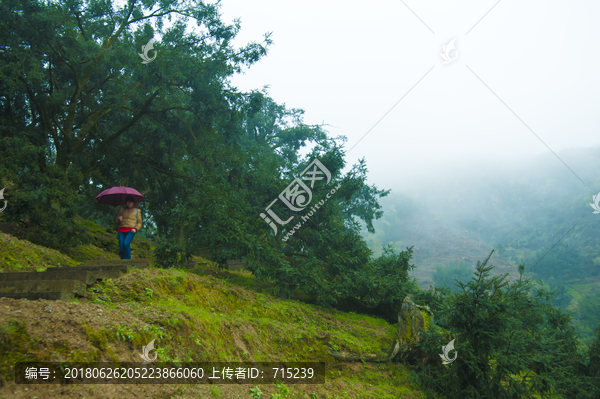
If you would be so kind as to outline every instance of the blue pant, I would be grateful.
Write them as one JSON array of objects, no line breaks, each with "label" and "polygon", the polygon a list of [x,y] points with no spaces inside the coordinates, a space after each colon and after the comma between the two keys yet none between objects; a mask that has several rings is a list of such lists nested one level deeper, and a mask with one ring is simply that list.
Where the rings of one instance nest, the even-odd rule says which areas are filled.
[{"label": "blue pant", "polygon": [[131,259],[131,253],[130,244],[136,234],[131,231],[126,233],[118,232],[118,236],[120,253],[120,259]]}]

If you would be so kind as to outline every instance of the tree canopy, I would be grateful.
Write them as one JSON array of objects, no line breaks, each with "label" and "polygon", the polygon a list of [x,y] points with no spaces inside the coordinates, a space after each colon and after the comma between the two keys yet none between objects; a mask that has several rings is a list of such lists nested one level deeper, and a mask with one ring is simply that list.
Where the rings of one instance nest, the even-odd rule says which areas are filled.
[{"label": "tree canopy", "polygon": [[[359,233],[359,219],[372,230],[372,221],[382,215],[377,199],[388,192],[366,184],[367,169],[363,160],[343,174],[346,165],[342,138],[330,138],[322,126],[304,124],[303,111],[278,104],[264,91],[240,92],[230,84],[230,77],[264,57],[271,42],[268,32],[260,43],[252,42],[238,49],[231,44],[240,29],[239,21],[229,24],[222,22],[218,5],[195,1],[130,1],[121,5],[108,1],[8,1],[1,4],[0,97],[2,180],[12,210],[4,216],[11,222],[43,227],[43,233],[29,238],[56,248],[85,242],[85,236],[72,221],[76,214],[110,225],[115,213],[93,199],[102,190],[118,184],[137,188],[145,197],[146,234],[154,236],[159,244],[156,254],[165,265],[178,265],[203,248],[211,250],[213,260],[246,258],[249,269],[259,277],[276,281],[283,293],[301,287],[319,303],[332,303],[354,293],[359,284],[375,295],[365,299],[372,302],[391,301],[380,294],[387,289],[379,283],[377,290],[370,282],[371,254]],[[323,202],[333,186],[337,187],[336,195],[317,211],[291,239],[281,240],[290,233],[291,225],[281,226],[276,235],[259,215],[315,158],[331,172],[331,184],[313,189],[313,204]],[[156,58],[143,64],[138,51],[152,39]],[[302,216],[279,204],[274,211],[289,218]],[[310,145],[312,151],[301,157],[300,150]],[[400,269],[405,270],[408,264],[403,260]]]}]

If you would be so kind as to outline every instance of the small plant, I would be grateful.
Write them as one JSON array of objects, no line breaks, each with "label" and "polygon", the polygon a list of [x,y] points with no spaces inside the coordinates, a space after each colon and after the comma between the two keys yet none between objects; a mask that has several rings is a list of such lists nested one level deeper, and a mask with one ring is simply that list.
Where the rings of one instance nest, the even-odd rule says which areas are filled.
[{"label": "small plant", "polygon": [[271,398],[272,399],[287,399],[290,393],[289,387],[288,387],[283,383],[278,383],[280,384],[275,384],[278,389],[279,389],[279,393],[277,394],[273,394]]},{"label": "small plant", "polygon": [[151,335],[159,339],[161,339],[165,336],[165,332],[160,331],[165,329],[162,327],[158,327],[153,325],[149,327],[147,326],[142,327],[142,331],[147,331],[151,333]]},{"label": "small plant", "polygon": [[146,287],[145,290],[145,295],[150,298],[152,298],[154,293],[152,289]]},{"label": "small plant", "polygon": [[157,357],[158,358],[165,362],[173,362],[176,360],[167,355],[167,349],[163,347],[160,347],[156,349]]},{"label": "small plant", "polygon": [[181,282],[178,280],[174,279],[170,279],[168,282],[168,285],[173,287],[181,285]]},{"label": "small plant", "polygon": [[209,391],[213,398],[220,399],[222,396],[221,387],[215,385],[211,385],[211,386],[209,389]]},{"label": "small plant", "polygon": [[250,396],[254,399],[260,399],[262,394],[262,392],[259,387],[255,387],[250,389]]},{"label": "small plant", "polygon": [[170,238],[159,237],[156,241],[158,245],[154,252],[156,256],[156,262],[164,268],[171,268],[181,266],[186,263],[191,259],[191,254],[185,252],[183,248],[180,245],[176,244],[174,239]]},{"label": "small plant", "polygon": [[122,340],[124,341],[128,339],[133,341],[133,331],[125,325],[120,325],[122,326],[117,327],[116,336],[118,340]]}]

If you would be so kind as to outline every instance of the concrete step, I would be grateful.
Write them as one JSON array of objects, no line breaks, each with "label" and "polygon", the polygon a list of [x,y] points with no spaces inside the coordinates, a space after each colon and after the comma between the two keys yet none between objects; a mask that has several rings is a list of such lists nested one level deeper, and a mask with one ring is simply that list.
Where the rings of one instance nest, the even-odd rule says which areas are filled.
[{"label": "concrete step", "polygon": [[19,299],[35,300],[39,299],[54,300],[70,301],[74,299],[74,294],[71,292],[27,292],[25,293],[0,293],[0,297],[4,297],[8,298]]},{"label": "concrete step", "polygon": [[5,281],[17,281],[24,280],[28,281],[39,280],[77,280],[82,282],[87,285],[91,285],[96,282],[98,273],[85,270],[72,270],[69,269],[65,270],[40,272],[24,272],[4,273],[0,273],[0,282]]},{"label": "concrete step", "polygon": [[114,266],[121,265],[134,266],[140,268],[145,268],[150,266],[154,263],[152,259],[118,259],[114,260],[90,260],[86,261],[81,265],[77,267],[86,266]]},{"label": "concrete step", "polygon": [[244,260],[227,260],[228,270],[236,271],[245,270],[246,261]]},{"label": "concrete step", "polygon": [[4,293],[28,293],[51,292],[62,292],[73,293],[79,296],[85,296],[86,292],[86,284],[77,280],[30,280],[8,281],[0,281],[0,296]]},{"label": "concrete step", "polygon": [[88,271],[94,274],[97,280],[108,279],[114,279],[118,278],[125,273],[126,273],[127,269],[125,272],[117,269],[118,270],[100,270]]},{"label": "concrete step", "polygon": [[97,273],[100,277],[97,278],[117,278],[120,274],[118,273],[125,273],[129,272],[135,268],[135,266],[127,265],[91,265],[87,266],[83,265],[71,267],[48,267],[47,271],[51,272],[60,271],[60,272],[72,270],[83,271],[87,271]]},{"label": "concrete step", "polygon": [[[131,269],[126,266],[90,266],[86,267],[82,266],[77,266],[73,267],[48,267],[46,272],[41,273],[64,273],[65,279],[69,279],[69,273],[89,273],[93,276],[94,280],[114,278],[117,278]],[[2,281],[1,273],[0,275],[0,281]],[[16,274],[24,274],[22,273],[13,273]]]}]

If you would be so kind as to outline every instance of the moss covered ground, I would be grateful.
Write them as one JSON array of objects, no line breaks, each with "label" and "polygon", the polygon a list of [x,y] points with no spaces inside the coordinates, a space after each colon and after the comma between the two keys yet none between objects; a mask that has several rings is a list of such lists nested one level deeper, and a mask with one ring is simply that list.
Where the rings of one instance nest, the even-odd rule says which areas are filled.
[{"label": "moss covered ground", "polygon": [[[335,359],[329,352],[346,352],[370,355],[389,351],[395,339],[396,327],[376,318],[316,306],[278,296],[277,288],[267,282],[258,281],[249,273],[217,270],[209,264],[190,269],[168,269],[152,268],[135,270],[117,279],[99,282],[88,288],[88,297],[77,299],[72,302],[0,299],[0,397],[78,397],[101,398],[109,397],[280,398],[417,398],[421,394],[408,383],[409,366],[398,363],[341,362]],[[327,364],[326,383],[321,385],[211,385],[55,386],[29,386],[28,391],[13,382],[12,367],[17,361],[32,360],[59,361],[140,361],[142,346],[154,338],[159,361],[193,362],[203,361],[323,361]],[[22,267],[4,266],[5,270],[40,270],[57,264],[75,266],[80,262],[63,253],[48,250],[3,233],[1,245],[11,248],[11,265],[21,263]],[[104,259],[113,254],[92,244],[89,253]],[[197,258],[199,265],[205,260]]]},{"label": "moss covered ground", "polygon": [[0,232],[0,272],[37,271],[44,271],[47,267],[54,266],[74,266],[80,263],[61,253],[59,251],[39,246],[4,233]]}]

